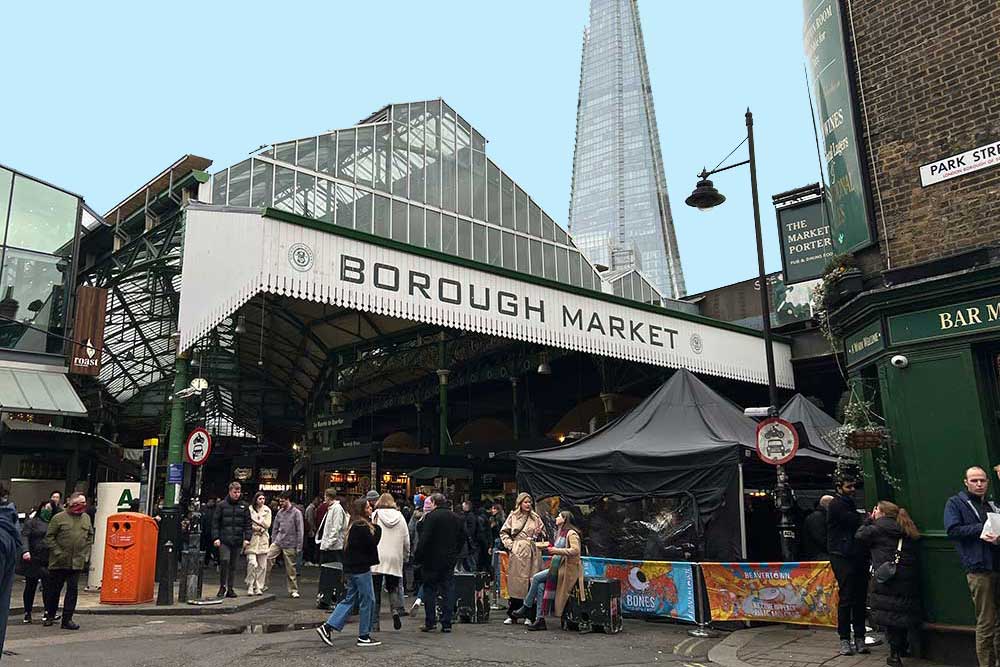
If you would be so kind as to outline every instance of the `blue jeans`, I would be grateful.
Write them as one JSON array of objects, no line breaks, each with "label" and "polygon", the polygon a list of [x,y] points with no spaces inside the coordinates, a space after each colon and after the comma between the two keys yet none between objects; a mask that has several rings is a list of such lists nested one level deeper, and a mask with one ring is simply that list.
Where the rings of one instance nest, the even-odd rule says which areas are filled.
[{"label": "blue jeans", "polygon": [[345,574],[347,581],[347,590],[344,598],[340,601],[327,620],[326,624],[338,631],[342,630],[354,605],[357,600],[359,605],[359,637],[365,637],[369,635],[373,626],[374,616],[374,592],[372,576],[370,572],[356,574]]},{"label": "blue jeans", "polygon": [[524,600],[524,604],[525,608],[534,607],[538,616],[541,615],[545,584],[547,581],[549,573],[547,569],[539,572],[532,576],[528,592]]},{"label": "blue jeans", "polygon": [[422,587],[425,612],[425,627],[432,627],[436,625],[436,611],[437,601],[439,594],[442,598],[441,624],[443,628],[450,628],[452,624],[452,616],[455,603],[454,582],[454,571],[450,569],[446,572],[435,576],[434,580],[425,580]]}]

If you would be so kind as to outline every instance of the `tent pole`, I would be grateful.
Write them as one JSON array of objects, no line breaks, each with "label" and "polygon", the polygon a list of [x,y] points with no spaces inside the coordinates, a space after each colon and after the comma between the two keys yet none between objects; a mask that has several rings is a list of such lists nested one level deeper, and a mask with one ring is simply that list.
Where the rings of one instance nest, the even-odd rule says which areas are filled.
[{"label": "tent pole", "polygon": [[744,478],[742,462],[738,466],[739,492],[739,505],[740,527],[741,551],[741,556],[744,561],[747,557],[746,530],[745,499]]}]

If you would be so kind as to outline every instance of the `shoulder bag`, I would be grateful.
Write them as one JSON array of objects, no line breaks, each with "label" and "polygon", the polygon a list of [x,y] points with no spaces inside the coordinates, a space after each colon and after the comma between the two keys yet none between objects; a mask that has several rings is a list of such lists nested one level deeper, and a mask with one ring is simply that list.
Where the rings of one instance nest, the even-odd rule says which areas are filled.
[{"label": "shoulder bag", "polygon": [[884,562],[875,569],[874,573],[874,577],[877,583],[882,584],[887,584],[896,576],[898,564],[901,556],[901,551],[903,539],[904,538],[900,537],[897,544],[897,548],[892,560]]}]

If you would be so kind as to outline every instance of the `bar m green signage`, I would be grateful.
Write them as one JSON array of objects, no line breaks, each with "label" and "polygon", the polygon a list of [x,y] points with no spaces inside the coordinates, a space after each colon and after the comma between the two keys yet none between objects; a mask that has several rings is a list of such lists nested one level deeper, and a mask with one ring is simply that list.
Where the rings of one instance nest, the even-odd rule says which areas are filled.
[{"label": "bar m green signage", "polygon": [[845,353],[848,367],[851,367],[883,351],[886,347],[880,319],[849,335],[845,339]]},{"label": "bar m green signage", "polygon": [[870,219],[861,163],[861,155],[854,116],[850,77],[847,64],[843,24],[839,0],[803,0],[804,17],[803,37],[815,105],[816,122],[823,139],[823,161],[825,181],[831,206],[830,225],[834,251],[838,253],[853,252],[872,243]]},{"label": "bar m green signage", "polygon": [[992,330],[1000,329],[1000,296],[994,296],[989,298],[893,316],[888,319],[890,341],[894,344],[908,343],[976,333]]}]

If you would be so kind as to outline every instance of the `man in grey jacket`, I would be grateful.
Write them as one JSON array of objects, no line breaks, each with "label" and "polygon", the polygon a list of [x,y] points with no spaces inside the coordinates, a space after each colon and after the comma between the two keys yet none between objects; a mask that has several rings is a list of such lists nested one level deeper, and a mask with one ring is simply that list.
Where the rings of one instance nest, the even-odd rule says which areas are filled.
[{"label": "man in grey jacket", "polygon": [[304,533],[304,523],[301,511],[292,503],[290,492],[283,492],[280,497],[280,508],[273,519],[271,543],[267,554],[268,566],[268,572],[273,567],[279,555],[283,556],[288,582],[288,589],[292,598],[299,598],[297,578],[296,563],[297,554],[303,543]]},{"label": "man in grey jacket", "polygon": [[335,562],[342,563],[343,559],[344,539],[349,520],[346,510],[342,506],[336,496],[336,489],[328,488],[325,493],[328,508],[317,528],[315,542],[319,545],[320,559],[320,564]]}]

